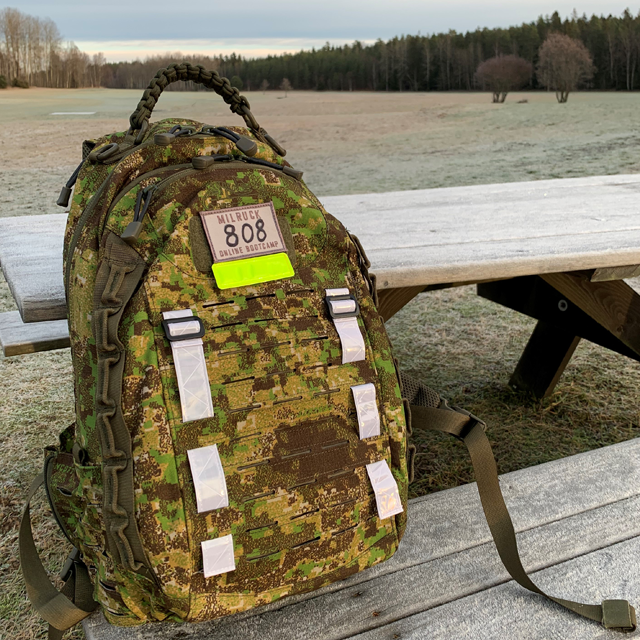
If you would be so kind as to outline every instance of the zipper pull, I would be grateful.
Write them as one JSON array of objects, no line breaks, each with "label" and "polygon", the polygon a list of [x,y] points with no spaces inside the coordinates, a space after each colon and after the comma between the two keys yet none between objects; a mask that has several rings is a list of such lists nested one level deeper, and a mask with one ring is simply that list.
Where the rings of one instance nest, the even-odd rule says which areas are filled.
[{"label": "zipper pull", "polygon": [[231,130],[225,127],[215,127],[208,125],[204,125],[199,133],[206,135],[219,136],[223,137],[233,142],[242,153],[250,157],[254,157],[258,150],[258,146],[254,141]]},{"label": "zipper pull", "polygon": [[77,167],[69,179],[66,184],[61,190],[60,194],[57,201],[57,205],[63,207],[67,207],[69,203],[72,190],[77,180],[80,171],[84,163],[84,158]]},{"label": "zipper pull", "polygon": [[135,245],[142,230],[142,224],[154,193],[156,189],[156,184],[141,189],[138,193],[134,210],[134,216],[132,221],[127,227],[120,237],[131,246]]}]

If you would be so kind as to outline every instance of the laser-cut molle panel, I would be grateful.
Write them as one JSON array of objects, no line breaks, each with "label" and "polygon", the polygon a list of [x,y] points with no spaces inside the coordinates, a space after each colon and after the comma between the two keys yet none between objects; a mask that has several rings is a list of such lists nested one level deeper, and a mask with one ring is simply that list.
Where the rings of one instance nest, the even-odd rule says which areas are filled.
[{"label": "laser-cut molle panel", "polygon": [[[269,525],[234,535],[234,542],[236,553],[236,570],[227,576],[226,584],[221,587],[221,592],[247,591],[259,593],[273,588],[272,576],[274,571],[282,576],[281,585],[292,585],[333,571],[363,554],[376,542],[391,532],[392,527],[379,524],[374,498],[367,498],[363,501],[344,504],[292,518],[284,515]],[[196,584],[204,579],[197,574],[193,577]]]},{"label": "laser-cut molle panel", "polygon": [[[381,436],[360,440],[352,386],[380,382],[379,364],[388,365],[373,348],[362,317],[357,318],[366,346],[366,360],[342,365],[341,340],[326,309],[325,289],[348,287],[362,305],[367,295],[364,282],[358,271],[349,271],[351,250],[339,225],[333,222],[326,227],[327,246],[314,262],[302,260],[293,279],[220,292],[212,278],[190,275],[175,257],[182,223],[176,226],[168,250],[153,266],[146,286],[152,323],[156,328],[156,347],[184,502],[190,547],[192,579],[191,619],[196,620],[221,615],[340,579],[389,557],[398,545],[394,519],[379,520],[374,496],[366,471],[366,464],[391,458],[386,415],[380,404]],[[155,320],[163,311],[189,307],[205,324],[203,344],[214,408],[214,417],[183,424],[180,419],[180,402],[170,348]],[[198,514],[186,451],[216,443],[225,474],[230,506]],[[204,579],[201,541],[233,535],[236,570]],[[312,229],[300,230],[315,242]]]}]

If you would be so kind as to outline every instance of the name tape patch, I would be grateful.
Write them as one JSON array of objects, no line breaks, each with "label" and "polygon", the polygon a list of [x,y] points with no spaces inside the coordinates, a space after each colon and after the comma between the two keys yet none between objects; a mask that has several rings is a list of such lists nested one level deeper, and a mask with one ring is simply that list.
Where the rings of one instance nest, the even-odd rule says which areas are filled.
[{"label": "name tape patch", "polygon": [[201,211],[200,214],[208,241],[212,252],[214,263],[266,255],[276,253],[286,253],[287,249],[279,225],[273,203],[269,202],[258,204],[213,211]]}]

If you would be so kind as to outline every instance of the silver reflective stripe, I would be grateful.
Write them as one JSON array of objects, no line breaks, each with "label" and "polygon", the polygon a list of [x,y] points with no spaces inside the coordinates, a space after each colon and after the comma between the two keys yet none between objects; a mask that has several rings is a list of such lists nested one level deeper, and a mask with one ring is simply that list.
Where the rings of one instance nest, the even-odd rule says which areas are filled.
[{"label": "silver reflective stripe", "polygon": [[187,452],[196,494],[197,512],[201,513],[226,507],[229,505],[225,476],[216,444],[210,446],[189,450]]},{"label": "silver reflective stripe", "polygon": [[201,545],[203,560],[204,577],[207,578],[217,575],[235,570],[235,564],[233,540],[232,535],[230,534],[219,538],[202,541]]},{"label": "silver reflective stripe", "polygon": [[[365,343],[356,317],[344,318],[333,318],[333,321],[340,338],[342,350],[342,362],[343,364],[365,360],[366,356]],[[343,300],[331,301],[330,299],[329,303],[334,313],[349,313],[355,311],[355,302],[352,300]],[[339,289],[326,289],[325,292],[327,297],[334,296],[350,295],[349,288],[341,288]]]},{"label": "silver reflective stripe", "polygon": [[401,513],[403,509],[396,482],[386,461],[384,460],[378,462],[366,465],[367,472],[375,493],[379,519],[385,519],[394,515]]},{"label": "silver reflective stripe", "polygon": [[380,435],[380,419],[376,399],[376,391],[374,383],[368,383],[351,387],[355,403],[358,419],[359,431],[360,439],[378,436]]},{"label": "silver reflective stripe", "polygon": [[[212,417],[214,413],[202,339],[198,337],[180,341],[171,341],[171,345],[175,366],[181,404],[183,422]],[[163,316],[164,320],[193,316],[192,309],[183,310],[164,312]],[[179,324],[192,325],[188,322],[176,324],[176,334],[171,327],[172,335],[178,335],[178,331],[183,331]]]}]

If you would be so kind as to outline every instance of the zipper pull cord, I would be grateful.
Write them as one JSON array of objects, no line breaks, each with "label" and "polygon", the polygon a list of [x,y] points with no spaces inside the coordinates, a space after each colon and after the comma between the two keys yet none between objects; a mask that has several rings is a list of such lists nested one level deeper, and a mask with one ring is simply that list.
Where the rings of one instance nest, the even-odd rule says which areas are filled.
[{"label": "zipper pull cord", "polygon": [[231,130],[225,127],[215,127],[208,125],[204,125],[199,133],[206,135],[210,135],[223,137],[233,142],[240,151],[247,156],[252,157],[258,152],[258,146],[254,141]]},{"label": "zipper pull cord", "polygon": [[84,163],[84,158],[77,167],[69,179],[66,184],[61,190],[60,194],[57,201],[57,205],[63,207],[67,207],[69,203],[72,190],[77,180],[80,171]]},{"label": "zipper pull cord", "polygon": [[156,189],[156,184],[150,185],[141,190],[138,194],[134,214],[134,221],[142,222],[150,204],[153,195]]},{"label": "zipper pull cord", "polygon": [[244,162],[264,166],[281,171],[286,174],[298,180],[301,180],[303,175],[303,171],[295,169],[293,167],[285,165],[281,165],[257,158],[247,157],[239,157],[238,159]]},{"label": "zipper pull cord", "polygon": [[136,244],[142,230],[143,221],[148,209],[154,193],[156,190],[156,184],[145,187],[138,192],[134,212],[134,216],[132,222],[128,224],[121,237],[125,242],[131,246]]}]

